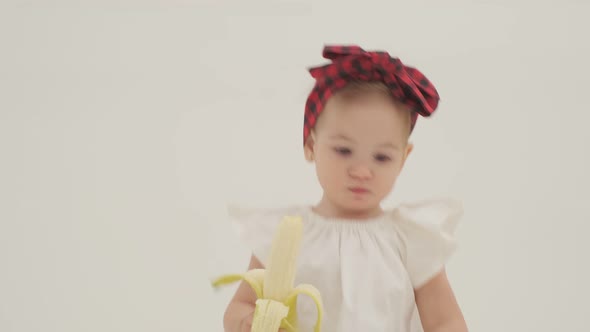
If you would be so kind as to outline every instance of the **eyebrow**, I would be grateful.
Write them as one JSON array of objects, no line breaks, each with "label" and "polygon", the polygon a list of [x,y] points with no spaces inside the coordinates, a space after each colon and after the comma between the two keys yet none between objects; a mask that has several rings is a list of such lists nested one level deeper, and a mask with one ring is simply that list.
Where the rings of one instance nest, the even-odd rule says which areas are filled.
[{"label": "eyebrow", "polygon": [[380,144],[379,147],[390,148],[390,149],[399,150],[399,147],[396,145],[392,143],[382,143],[384,144]]},{"label": "eyebrow", "polygon": [[349,141],[353,142],[355,141],[351,138],[343,134],[338,134],[330,136],[331,139],[340,139]]},{"label": "eyebrow", "polygon": [[[338,134],[330,136],[331,139],[339,139],[349,141],[354,143],[355,141],[351,138],[343,134]],[[390,142],[386,142],[388,143],[383,143],[378,145],[379,147],[388,148],[396,150],[399,150],[399,147],[396,145]]]}]

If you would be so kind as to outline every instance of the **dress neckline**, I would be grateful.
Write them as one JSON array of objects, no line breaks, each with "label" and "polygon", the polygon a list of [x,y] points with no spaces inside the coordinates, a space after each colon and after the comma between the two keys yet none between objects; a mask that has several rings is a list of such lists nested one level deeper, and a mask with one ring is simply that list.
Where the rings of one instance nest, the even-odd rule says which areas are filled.
[{"label": "dress neckline", "polygon": [[387,222],[390,218],[390,210],[385,210],[377,216],[365,218],[356,218],[334,217],[325,216],[315,211],[312,205],[303,205],[301,209],[304,221],[317,224],[322,224],[326,226],[341,228],[360,228],[375,227]]}]

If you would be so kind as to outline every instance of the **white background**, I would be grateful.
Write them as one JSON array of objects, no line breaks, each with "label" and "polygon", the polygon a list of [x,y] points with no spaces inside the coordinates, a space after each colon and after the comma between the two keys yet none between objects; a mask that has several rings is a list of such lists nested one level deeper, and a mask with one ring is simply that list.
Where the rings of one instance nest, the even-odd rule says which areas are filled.
[{"label": "white background", "polygon": [[324,43],[356,43],[367,49],[383,49],[420,68],[437,86],[443,99],[435,117],[419,121],[413,140],[417,147],[387,204],[445,194],[464,200],[466,212],[458,233],[460,248],[449,265],[449,275],[471,331],[587,331],[590,312],[589,208],[590,190],[589,161],[590,5],[583,1],[423,1],[212,1],[102,1],[91,4],[2,0],[0,10],[0,332],[222,331],[221,317],[234,288],[213,292],[208,280],[221,273],[243,271],[249,255],[230,230],[224,211],[228,203],[265,207],[296,203],[314,203],[320,193],[312,166],[304,162],[301,141],[304,100],[313,83],[305,68],[325,62],[320,53]]}]

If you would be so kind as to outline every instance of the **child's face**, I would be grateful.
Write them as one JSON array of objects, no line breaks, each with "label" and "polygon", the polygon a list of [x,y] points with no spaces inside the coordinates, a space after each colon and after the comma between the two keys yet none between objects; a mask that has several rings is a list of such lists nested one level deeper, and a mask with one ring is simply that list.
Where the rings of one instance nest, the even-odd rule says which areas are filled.
[{"label": "child's face", "polygon": [[318,179],[324,191],[322,200],[317,207],[318,211],[334,216],[369,217],[381,212],[380,203],[390,192],[412,147],[408,142],[410,126],[410,114],[384,94],[376,92],[347,98],[336,96],[329,100],[317,124],[313,135],[305,145],[306,156],[315,162]]}]

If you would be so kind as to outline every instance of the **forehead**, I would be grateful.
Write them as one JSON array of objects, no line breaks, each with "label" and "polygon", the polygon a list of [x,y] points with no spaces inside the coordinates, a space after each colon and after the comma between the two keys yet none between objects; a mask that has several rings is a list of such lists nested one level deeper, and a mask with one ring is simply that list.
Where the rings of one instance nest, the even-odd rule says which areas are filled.
[{"label": "forehead", "polygon": [[318,134],[323,133],[334,135],[344,134],[350,136],[357,136],[357,139],[376,140],[393,140],[397,141],[407,139],[409,133],[410,121],[410,112],[402,105],[394,101],[389,95],[376,91],[352,95],[336,95],[329,99],[321,116],[320,116],[316,127]]}]

